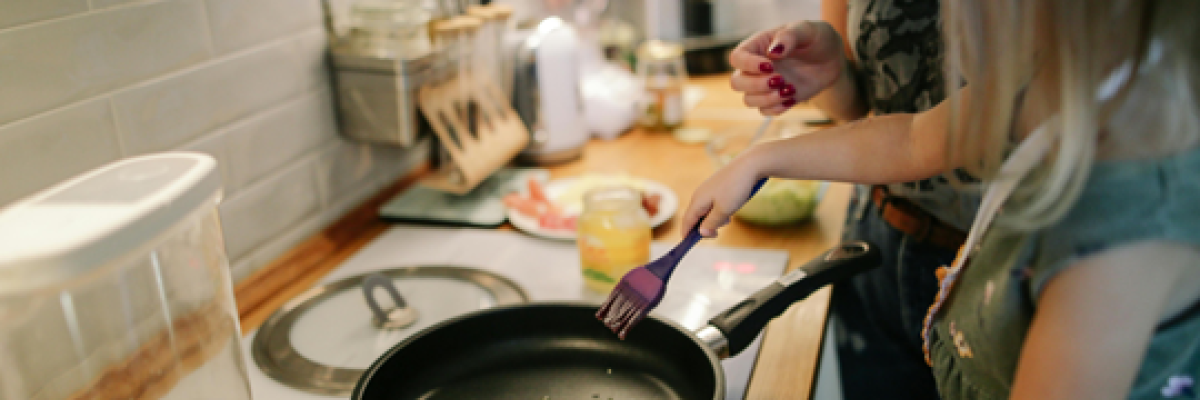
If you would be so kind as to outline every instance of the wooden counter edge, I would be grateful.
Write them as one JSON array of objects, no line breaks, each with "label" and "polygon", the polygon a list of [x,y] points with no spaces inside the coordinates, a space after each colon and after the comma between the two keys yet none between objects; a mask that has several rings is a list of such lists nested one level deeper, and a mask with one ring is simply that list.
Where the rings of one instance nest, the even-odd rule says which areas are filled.
[{"label": "wooden counter edge", "polygon": [[236,284],[234,292],[243,336],[259,326],[277,309],[291,299],[308,290],[324,276],[386,230],[389,225],[378,217],[378,210],[386,201],[414,184],[430,171],[428,165],[420,165],[374,195],[327,227]]}]

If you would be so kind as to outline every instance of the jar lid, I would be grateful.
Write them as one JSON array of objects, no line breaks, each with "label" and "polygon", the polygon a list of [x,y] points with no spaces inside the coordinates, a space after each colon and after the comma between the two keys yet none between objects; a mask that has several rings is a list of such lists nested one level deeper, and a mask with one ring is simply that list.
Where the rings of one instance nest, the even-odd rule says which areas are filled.
[{"label": "jar lid", "polygon": [[254,338],[251,349],[254,361],[265,374],[289,386],[316,394],[342,396],[350,394],[359,378],[376,359],[408,336],[445,320],[485,308],[525,303],[529,298],[518,285],[503,276],[477,269],[442,265],[424,265],[395,268],[346,278],[307,291],[283,306],[264,322]]},{"label": "jar lid", "polygon": [[471,31],[479,28],[482,23],[482,21],[478,18],[470,16],[459,16],[439,22],[433,28],[441,34]]},{"label": "jar lid", "polygon": [[640,58],[652,60],[669,60],[682,57],[684,50],[681,44],[659,40],[650,40],[640,46],[638,53]]},{"label": "jar lid", "polygon": [[35,194],[0,211],[0,294],[35,290],[76,279],[145,251],[180,223],[206,207],[214,207],[219,199],[220,185],[216,161],[205,153],[169,152],[130,158],[108,164]]}]

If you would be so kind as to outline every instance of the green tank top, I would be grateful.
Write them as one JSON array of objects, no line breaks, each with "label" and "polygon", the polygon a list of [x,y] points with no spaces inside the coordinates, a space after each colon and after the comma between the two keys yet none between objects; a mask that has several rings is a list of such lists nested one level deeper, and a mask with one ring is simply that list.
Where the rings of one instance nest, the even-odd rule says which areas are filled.
[{"label": "green tank top", "polygon": [[[1151,160],[1105,162],[1096,164],[1077,204],[1061,222],[1034,234],[1017,233],[998,227],[989,230],[966,268],[961,271],[945,304],[933,319],[929,337],[929,357],[943,399],[1005,399],[1009,396],[1024,338],[1038,305],[1036,301],[1048,281],[1071,264],[1073,260],[1110,248],[1147,240],[1165,240],[1200,246],[1200,148],[1167,158]],[[1200,304],[1157,328],[1129,395],[1130,399],[1197,399],[1196,378],[1200,376]]]}]

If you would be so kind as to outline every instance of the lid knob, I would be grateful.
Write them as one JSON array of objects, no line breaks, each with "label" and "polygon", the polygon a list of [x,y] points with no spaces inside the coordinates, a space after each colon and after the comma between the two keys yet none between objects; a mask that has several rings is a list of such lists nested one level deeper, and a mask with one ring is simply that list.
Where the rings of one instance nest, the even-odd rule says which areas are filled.
[{"label": "lid knob", "polygon": [[[362,286],[366,302],[373,314],[372,323],[377,328],[387,330],[393,330],[405,328],[415,323],[418,318],[417,310],[408,306],[397,290],[392,280],[379,273],[373,273],[363,278]],[[382,287],[389,293],[395,304],[394,308],[385,310],[380,306],[375,298],[374,293],[376,287]]]}]

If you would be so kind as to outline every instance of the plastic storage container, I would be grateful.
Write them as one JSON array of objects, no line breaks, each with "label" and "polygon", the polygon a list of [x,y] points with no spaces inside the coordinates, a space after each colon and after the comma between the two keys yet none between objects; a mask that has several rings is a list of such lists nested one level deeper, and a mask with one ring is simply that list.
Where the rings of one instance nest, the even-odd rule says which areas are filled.
[{"label": "plastic storage container", "polygon": [[239,325],[216,206],[221,194],[216,162],[206,155],[190,153],[162,153],[119,161],[90,172],[0,210],[0,400],[50,399],[250,399],[249,384],[241,346]]}]

